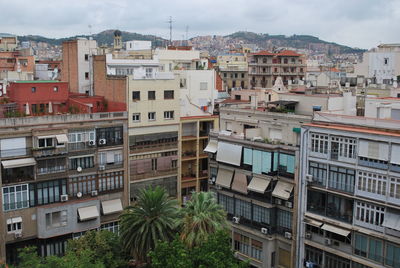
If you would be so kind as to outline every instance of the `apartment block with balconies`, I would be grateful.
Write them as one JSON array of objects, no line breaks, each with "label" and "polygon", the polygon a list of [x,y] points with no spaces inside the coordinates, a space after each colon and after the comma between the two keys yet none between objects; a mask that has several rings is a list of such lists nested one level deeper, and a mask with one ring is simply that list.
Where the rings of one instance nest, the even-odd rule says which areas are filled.
[{"label": "apartment block with balconies", "polygon": [[204,151],[209,154],[209,190],[214,191],[219,204],[224,208],[231,223],[232,237],[232,247],[237,253],[238,259],[249,260],[252,267],[295,267],[297,239],[297,184],[299,156],[300,128],[302,123],[310,122],[311,117],[297,114],[280,113],[249,109],[245,107],[226,107],[220,109],[220,132],[210,132],[210,140]]},{"label": "apartment block with balconies", "polygon": [[88,230],[97,229],[105,229],[118,232],[118,217],[124,206],[128,205],[127,138],[127,112],[117,113],[104,113],[29,117],[2,119],[0,127],[1,192],[0,233],[0,258],[10,264],[16,263],[17,249],[29,245],[36,246],[41,257],[64,253],[67,240],[81,235]]},{"label": "apartment block with balconies", "polygon": [[400,235],[398,223],[400,219],[400,197],[398,189],[400,181],[399,165],[400,147],[400,136],[397,122],[378,119],[370,119],[359,117],[317,113],[312,123],[304,125],[302,131],[302,151],[304,155],[302,162],[300,197],[302,206],[299,211],[299,218],[302,223],[299,230],[300,246],[299,261],[298,265],[308,263],[318,267],[375,268],[380,267],[400,267]]},{"label": "apartment block with balconies", "polygon": [[282,77],[283,83],[286,85],[297,84],[305,77],[306,71],[306,64],[304,56],[293,51],[285,50],[279,52],[272,52],[264,51],[248,54],[248,64],[249,72],[248,70],[249,84],[250,88],[271,88],[278,76]]}]

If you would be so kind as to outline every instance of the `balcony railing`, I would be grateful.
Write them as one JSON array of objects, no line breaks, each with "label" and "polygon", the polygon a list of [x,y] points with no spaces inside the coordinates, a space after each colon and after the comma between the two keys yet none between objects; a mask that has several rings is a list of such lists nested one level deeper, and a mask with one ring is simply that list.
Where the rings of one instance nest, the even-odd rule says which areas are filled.
[{"label": "balcony railing", "polygon": [[33,148],[32,150],[34,158],[35,157],[44,157],[57,155],[66,154],[68,153],[68,151],[66,147],[52,147],[50,148]]},{"label": "balcony railing", "polygon": [[135,181],[144,179],[149,178],[161,176],[173,175],[177,173],[177,168],[170,168],[172,169],[162,170],[155,170],[149,171],[139,174],[130,174],[130,179],[131,181]]},{"label": "balcony railing", "polygon": [[143,145],[136,145],[130,146],[130,153],[139,153],[151,151],[160,151],[174,149],[178,149],[178,144],[175,140],[175,142],[155,143]]}]

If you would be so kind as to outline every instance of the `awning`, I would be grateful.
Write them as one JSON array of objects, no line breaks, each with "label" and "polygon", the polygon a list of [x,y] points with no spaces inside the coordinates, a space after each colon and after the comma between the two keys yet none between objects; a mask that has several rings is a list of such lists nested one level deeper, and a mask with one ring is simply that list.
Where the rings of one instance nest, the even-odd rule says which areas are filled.
[{"label": "awning", "polygon": [[284,182],[282,181],[278,181],[272,193],[272,196],[285,200],[287,200],[289,199],[294,186],[293,184]]},{"label": "awning", "polygon": [[17,223],[22,222],[22,217],[17,217],[13,218],[7,219],[7,224]]},{"label": "awning", "polygon": [[391,213],[387,211],[385,214],[384,220],[382,224],[382,226],[392,229],[396,230],[400,230],[400,215]]},{"label": "awning", "polygon": [[253,177],[250,183],[247,188],[251,191],[256,192],[263,194],[267,188],[270,183],[271,179],[269,178],[265,178]]},{"label": "awning", "polygon": [[309,219],[305,219],[305,223],[312,226],[319,227],[317,228],[322,227],[320,226],[324,223],[315,220]]},{"label": "awning", "polygon": [[7,160],[1,161],[2,164],[5,169],[21,167],[28,166],[36,165],[36,162],[34,158],[23,158],[21,159],[11,160]]},{"label": "awning", "polygon": [[119,212],[123,210],[122,204],[120,199],[114,199],[112,200],[102,201],[102,209],[103,215],[107,215]]},{"label": "awning", "polygon": [[388,161],[389,154],[388,156],[389,149],[389,145],[386,143],[379,142],[366,140],[360,140],[359,143],[359,151],[358,155],[362,157],[387,161]]},{"label": "awning", "polygon": [[209,143],[208,144],[204,150],[204,152],[215,153],[217,152],[218,145],[218,141],[213,139],[210,139]]},{"label": "awning", "polygon": [[391,157],[390,162],[397,165],[400,165],[400,145],[392,144],[391,153]]},{"label": "awning", "polygon": [[68,143],[68,138],[66,134],[59,134],[61,135],[56,135],[57,142],[61,144],[62,143]]},{"label": "awning", "polygon": [[246,194],[248,193],[247,184],[247,180],[246,175],[241,172],[236,171],[234,177],[231,189],[236,191],[239,192]]},{"label": "awning", "polygon": [[297,133],[301,133],[301,128],[294,127],[292,130],[293,132]]},{"label": "awning", "polygon": [[226,188],[230,188],[232,180],[233,174],[233,170],[229,170],[221,168],[219,168],[216,181],[216,184]]},{"label": "awning", "polygon": [[80,221],[85,221],[94,219],[98,217],[99,217],[99,212],[97,208],[97,206],[87,206],[89,207],[84,207],[78,208],[78,213]]},{"label": "awning", "polygon": [[227,163],[233,165],[239,166],[241,165],[242,147],[243,146],[222,142],[218,142],[217,156],[216,159],[217,161]]},{"label": "awning", "polygon": [[320,228],[323,230],[324,230],[346,237],[350,234],[351,231],[336,227],[331,225],[325,224]]}]

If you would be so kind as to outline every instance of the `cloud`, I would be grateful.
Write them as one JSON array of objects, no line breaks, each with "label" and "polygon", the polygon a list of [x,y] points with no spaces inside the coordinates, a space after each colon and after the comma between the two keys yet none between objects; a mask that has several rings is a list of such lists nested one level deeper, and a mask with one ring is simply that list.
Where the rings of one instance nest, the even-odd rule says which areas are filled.
[{"label": "cloud", "polygon": [[169,16],[173,16],[173,39],[181,39],[185,32],[185,27],[189,26],[189,37],[210,34],[227,34],[240,30],[246,30],[259,33],[282,34],[288,35],[297,34],[306,34],[313,35],[325,40],[356,47],[368,48],[376,46],[380,42],[398,42],[400,18],[400,1],[394,0],[242,0],[206,0],[198,1],[168,0],[137,0],[133,1],[125,0],[59,0],[55,2],[47,0],[33,1],[16,0],[10,1],[0,0],[0,5],[2,10],[0,20],[0,31],[22,35],[29,34],[39,34],[48,37],[65,37],[81,34],[88,34],[90,30],[88,25],[92,25],[92,34],[107,29],[120,28],[118,29],[148,34],[155,34],[166,38],[170,35],[167,22]]}]

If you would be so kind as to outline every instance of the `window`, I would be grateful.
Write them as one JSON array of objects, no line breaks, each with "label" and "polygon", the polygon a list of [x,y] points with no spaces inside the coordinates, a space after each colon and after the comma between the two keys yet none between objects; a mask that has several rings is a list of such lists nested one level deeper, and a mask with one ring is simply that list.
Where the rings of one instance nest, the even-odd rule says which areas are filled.
[{"label": "window", "polygon": [[400,267],[400,247],[393,244],[387,243],[386,246],[386,253],[385,264],[391,267]]},{"label": "window", "polygon": [[99,191],[107,191],[112,190],[119,189],[123,188],[124,183],[123,180],[123,173],[124,172],[120,171],[119,172],[115,172],[99,174],[99,178],[98,183],[99,187]]},{"label": "window", "polygon": [[132,91],[132,99],[133,101],[137,101],[140,100],[140,91]]},{"label": "window", "polygon": [[260,206],[253,204],[253,220],[258,223],[265,225],[269,225],[270,223],[270,209]]},{"label": "window", "polygon": [[356,139],[344,137],[338,137],[334,136],[332,137],[331,138],[331,157],[336,160],[340,157],[356,159]]},{"label": "window", "polygon": [[348,192],[354,192],[355,174],[355,170],[334,166],[330,166],[329,169],[329,177],[328,186],[331,188]]},{"label": "window", "polygon": [[155,91],[148,91],[148,100],[155,100],[156,98],[156,96]]},{"label": "window", "polygon": [[382,263],[383,261],[383,241],[369,237],[356,233],[355,236],[355,254],[364,257],[366,257],[377,262]]},{"label": "window", "polygon": [[31,90],[32,93],[35,93],[36,91],[36,87],[32,87]]},{"label": "window", "polygon": [[87,168],[91,168],[94,167],[94,156],[85,156],[87,157],[82,157],[70,158],[70,170],[75,170],[79,167],[83,169]]},{"label": "window", "polygon": [[136,113],[132,114],[132,121],[135,122],[140,122],[140,113]]},{"label": "window", "polygon": [[325,258],[325,263],[326,263],[325,267],[328,268],[350,268],[350,260],[343,258],[333,254],[326,253]]},{"label": "window", "polygon": [[30,196],[29,201],[31,207],[38,205],[50,204],[51,203],[60,202],[60,196],[67,194],[66,179],[57,180],[42,182],[34,184],[29,184],[29,194]]},{"label": "window", "polygon": [[153,121],[156,120],[156,112],[149,112],[148,115],[148,119],[149,121]]},{"label": "window", "polygon": [[251,220],[251,203],[239,199],[235,199],[235,216],[237,216],[245,218],[249,220]]},{"label": "window", "polygon": [[[206,82],[200,82],[200,90],[207,90],[208,88],[208,83]],[[238,74],[235,74],[235,78],[237,75]]]},{"label": "window", "polygon": [[356,233],[355,236],[355,241],[354,252],[355,254],[360,256],[365,257],[367,256],[367,248],[368,244],[367,243],[368,239],[367,237]]},{"label": "window", "polygon": [[21,185],[17,185],[5,187],[2,188],[3,196],[3,210],[6,211],[25,208],[29,207],[29,202],[28,204],[29,199],[28,192],[28,184],[25,184]]},{"label": "window", "polygon": [[262,242],[254,239],[251,239],[251,246],[250,257],[254,258],[261,261],[262,259],[262,252],[263,246]]},{"label": "window", "polygon": [[22,230],[22,218],[20,217],[17,217],[13,218],[7,219],[7,231],[8,233],[12,233],[21,232]]},{"label": "window", "polygon": [[58,87],[56,86],[54,86],[53,89],[54,92],[58,92]]},{"label": "window", "polygon": [[[387,177],[379,174],[369,172],[359,171],[358,174],[358,181],[357,190],[362,191],[378,195],[385,197],[386,195],[386,191]],[[392,189],[392,185],[391,183],[390,190],[391,191]]]},{"label": "window", "polygon": [[96,180],[97,180],[95,175],[89,175],[87,176],[82,176],[73,178],[69,178],[68,181],[69,195],[71,196],[75,196],[79,192],[83,194],[83,195],[87,194],[91,194],[91,192],[97,190],[96,184]]},{"label": "window", "polygon": [[393,198],[400,199],[400,178],[392,178],[390,179],[389,196]]},{"label": "window", "polygon": [[84,55],[85,61],[88,61],[89,59],[89,55],[87,54]]},{"label": "window", "polygon": [[249,237],[243,235],[238,233],[234,233],[233,235],[234,239],[234,249],[245,255],[249,256],[250,246],[250,241]]},{"label": "window", "polygon": [[151,169],[152,171],[156,171],[157,169],[157,161],[158,163],[157,158],[153,158],[155,159],[151,159]]},{"label": "window", "polygon": [[54,146],[53,142],[53,138],[38,138],[38,147],[41,148],[52,147]]},{"label": "window", "polygon": [[89,72],[85,72],[85,79],[88,80],[89,80]]},{"label": "window", "polygon": [[234,200],[232,197],[218,193],[218,202],[227,213],[233,215],[234,213]]},{"label": "window", "polygon": [[370,225],[381,226],[384,220],[385,208],[383,207],[378,206],[362,202],[357,201],[356,204],[356,214],[355,216],[356,220],[366,223]]},{"label": "window", "polygon": [[312,175],[313,179],[313,181],[322,185],[326,185],[327,173],[327,165],[325,164],[314,162],[309,162],[309,174]]},{"label": "window", "polygon": [[37,105],[38,104],[32,104],[31,107],[32,113],[35,114],[38,112]]},{"label": "window", "polygon": [[116,234],[119,234],[119,222],[117,221],[113,222],[107,223],[106,224],[102,224],[100,228],[102,230],[106,230]]},{"label": "window", "polygon": [[153,76],[153,69],[151,68],[146,68],[146,78],[152,78]]},{"label": "window", "polygon": [[46,228],[49,229],[61,227],[67,225],[67,210],[61,210],[63,211],[59,211],[48,213],[46,213]]},{"label": "window", "polygon": [[388,65],[389,62],[389,58],[384,58],[384,65]]},{"label": "window", "polygon": [[277,215],[277,225],[278,229],[280,227],[286,229],[291,229],[292,227],[292,214],[291,212],[279,209],[278,208]]},{"label": "window", "polygon": [[164,93],[164,99],[174,99],[174,91],[172,90],[165,90]]},{"label": "window", "polygon": [[164,114],[164,119],[174,119],[174,111],[165,111]]},{"label": "window", "polygon": [[328,135],[313,133],[311,135],[311,151],[314,152],[323,154],[327,154],[328,150]]}]

